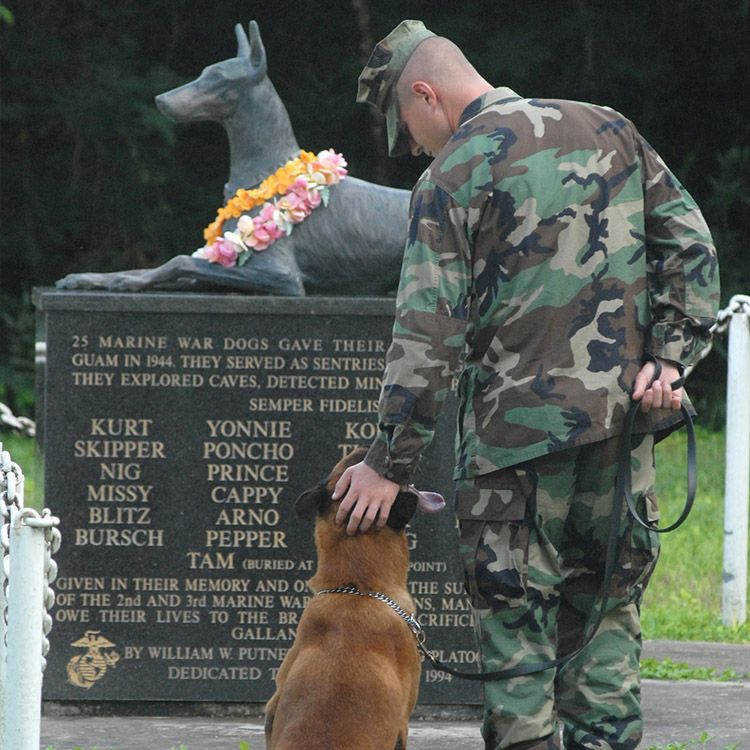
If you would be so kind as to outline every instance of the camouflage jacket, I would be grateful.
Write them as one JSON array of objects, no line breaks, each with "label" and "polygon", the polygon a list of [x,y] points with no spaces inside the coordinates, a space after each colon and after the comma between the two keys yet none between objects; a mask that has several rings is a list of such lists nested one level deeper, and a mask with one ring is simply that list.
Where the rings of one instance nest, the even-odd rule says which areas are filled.
[{"label": "camouflage jacket", "polygon": [[[399,484],[406,481],[433,434],[435,423],[460,364],[456,477],[475,477],[549,453],[612,437],[620,432],[635,377],[647,353],[690,366],[707,344],[718,306],[718,268],[711,236],[697,205],[632,123],[610,108],[562,100],[524,99],[505,87],[484,94],[464,110],[458,129],[419,180],[413,192],[392,342],[388,355],[379,410],[380,430],[365,462]],[[663,411],[660,418],[677,419]]]}]

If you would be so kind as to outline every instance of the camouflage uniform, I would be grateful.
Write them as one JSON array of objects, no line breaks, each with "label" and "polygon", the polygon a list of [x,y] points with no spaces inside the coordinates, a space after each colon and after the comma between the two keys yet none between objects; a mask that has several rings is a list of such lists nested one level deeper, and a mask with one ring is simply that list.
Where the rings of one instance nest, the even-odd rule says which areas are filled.
[{"label": "camouflage uniform", "polygon": [[[484,669],[492,670],[544,661],[576,649],[597,602],[607,546],[619,437],[550,455],[459,483],[457,509],[461,527],[460,550],[465,567],[467,590],[476,612],[477,632]],[[558,718],[563,722],[565,748],[630,749],[637,746],[642,730],[639,675],[640,635],[638,609],[643,591],[659,556],[659,535],[640,526],[624,511],[619,555],[609,592],[606,614],[596,634],[585,650],[561,669],[485,685],[485,717],[483,731],[488,748],[520,748],[542,750],[559,747]],[[633,453],[633,489],[642,517],[655,522],[658,516],[653,488],[653,436],[645,435]]]},{"label": "camouflage uniform", "polygon": [[[690,366],[706,345],[718,302],[717,263],[709,232],[696,204],[630,122],[610,108],[568,101],[522,99],[505,87],[482,96],[466,108],[457,131],[414,188],[391,350],[388,357],[380,412],[382,430],[367,462],[398,482],[405,481],[433,434],[435,420],[449,391],[453,373],[461,361],[457,478],[474,477],[551,453],[620,435],[634,380],[646,353]],[[680,417],[667,417],[661,428]]]},{"label": "camouflage uniform", "polygon": [[[524,99],[507,88],[496,88],[474,101],[465,110],[455,133],[414,187],[394,328],[380,403],[380,432],[365,461],[388,479],[405,484],[432,435],[455,371],[460,367],[456,478],[460,482],[457,503],[469,595],[479,615],[480,642],[485,669],[494,669],[570,651],[599,588],[612,498],[614,457],[635,377],[647,353],[689,366],[706,346],[718,303],[718,271],[710,234],[696,204],[630,121],[610,108],[561,100]],[[637,605],[658,553],[657,535],[624,525],[623,559],[607,616],[595,641],[566,669],[486,686],[486,747],[555,748],[555,710],[564,722],[567,748],[631,748],[637,745],[641,724],[637,673],[640,638]],[[671,430],[681,418],[661,409],[642,421],[636,476],[640,499],[654,520],[652,434]],[[391,58],[384,39],[360,78],[360,101],[374,101],[366,82],[374,83]]]}]

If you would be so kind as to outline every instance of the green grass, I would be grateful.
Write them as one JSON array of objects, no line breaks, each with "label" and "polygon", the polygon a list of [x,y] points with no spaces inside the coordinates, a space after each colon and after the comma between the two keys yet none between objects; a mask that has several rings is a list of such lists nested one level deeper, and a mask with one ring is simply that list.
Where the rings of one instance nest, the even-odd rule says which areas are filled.
[{"label": "green grass", "polygon": [[[750,623],[734,628],[724,627],[721,622],[722,570],[723,547],[724,436],[698,428],[698,492],[693,510],[685,524],[675,531],[662,535],[662,555],[645,595],[642,611],[643,637],[651,639],[695,640],[729,642],[750,642]],[[661,511],[661,523],[666,526],[677,517],[683,505],[686,491],[686,437],[681,430],[657,446],[657,494]]]},{"label": "green grass", "polygon": [[[705,731],[698,740],[690,741],[686,743],[680,742],[673,742],[666,745],[653,745],[646,750],[709,750],[708,742],[712,739]],[[740,750],[737,745],[732,744],[724,746],[723,750]]]},{"label": "green grass", "polygon": [[41,510],[43,501],[41,476],[42,476],[41,462],[35,454],[34,439],[16,435],[8,432],[0,431],[0,443],[2,443],[2,450],[10,452],[12,461],[20,466],[25,477],[24,490],[24,506]]},{"label": "green grass", "polygon": [[727,681],[739,681],[745,679],[746,675],[742,675],[731,669],[727,669],[719,673],[715,668],[699,667],[693,667],[683,662],[674,662],[667,658],[661,661],[651,658],[641,660],[641,677],[650,679],[673,680],[697,680],[726,682]]}]

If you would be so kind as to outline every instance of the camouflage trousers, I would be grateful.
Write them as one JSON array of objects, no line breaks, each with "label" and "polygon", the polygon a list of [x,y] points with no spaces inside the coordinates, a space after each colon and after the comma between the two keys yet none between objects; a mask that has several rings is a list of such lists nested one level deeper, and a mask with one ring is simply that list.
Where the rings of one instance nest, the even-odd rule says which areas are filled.
[{"label": "camouflage trousers", "polygon": [[[550,659],[572,652],[582,641],[586,623],[597,603],[605,565],[620,438],[613,439],[548,456],[459,483],[457,497],[461,549],[467,590],[475,611],[480,651],[484,670],[496,670]],[[586,648],[562,668],[508,680],[484,683],[485,709],[482,731],[487,749],[542,750],[630,750],[638,746],[642,733],[639,667],[641,643],[639,603],[659,555],[659,535],[634,523],[625,506],[621,526],[621,547],[610,588],[606,614],[596,635]],[[633,493],[642,516],[655,524],[658,517],[654,488],[653,438],[649,434],[631,454]]]}]

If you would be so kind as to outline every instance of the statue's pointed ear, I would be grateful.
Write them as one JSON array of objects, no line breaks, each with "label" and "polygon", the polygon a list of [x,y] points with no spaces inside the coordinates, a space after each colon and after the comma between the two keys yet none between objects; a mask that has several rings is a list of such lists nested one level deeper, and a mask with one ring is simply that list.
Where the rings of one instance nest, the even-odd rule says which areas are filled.
[{"label": "statue's pointed ear", "polygon": [[266,52],[260,34],[258,23],[254,20],[250,22],[249,29],[250,62],[253,70],[253,74],[255,78],[260,78],[266,74],[267,68],[267,63]]},{"label": "statue's pointed ear", "polygon": [[294,506],[297,515],[303,518],[310,519],[314,518],[316,513],[323,513],[331,501],[331,497],[326,488],[325,484],[321,483],[315,487],[301,494],[297,499]]},{"label": "statue's pointed ear", "polygon": [[239,58],[244,58],[249,59],[251,52],[250,43],[246,34],[241,24],[235,24],[235,32],[238,45],[237,56]]}]

